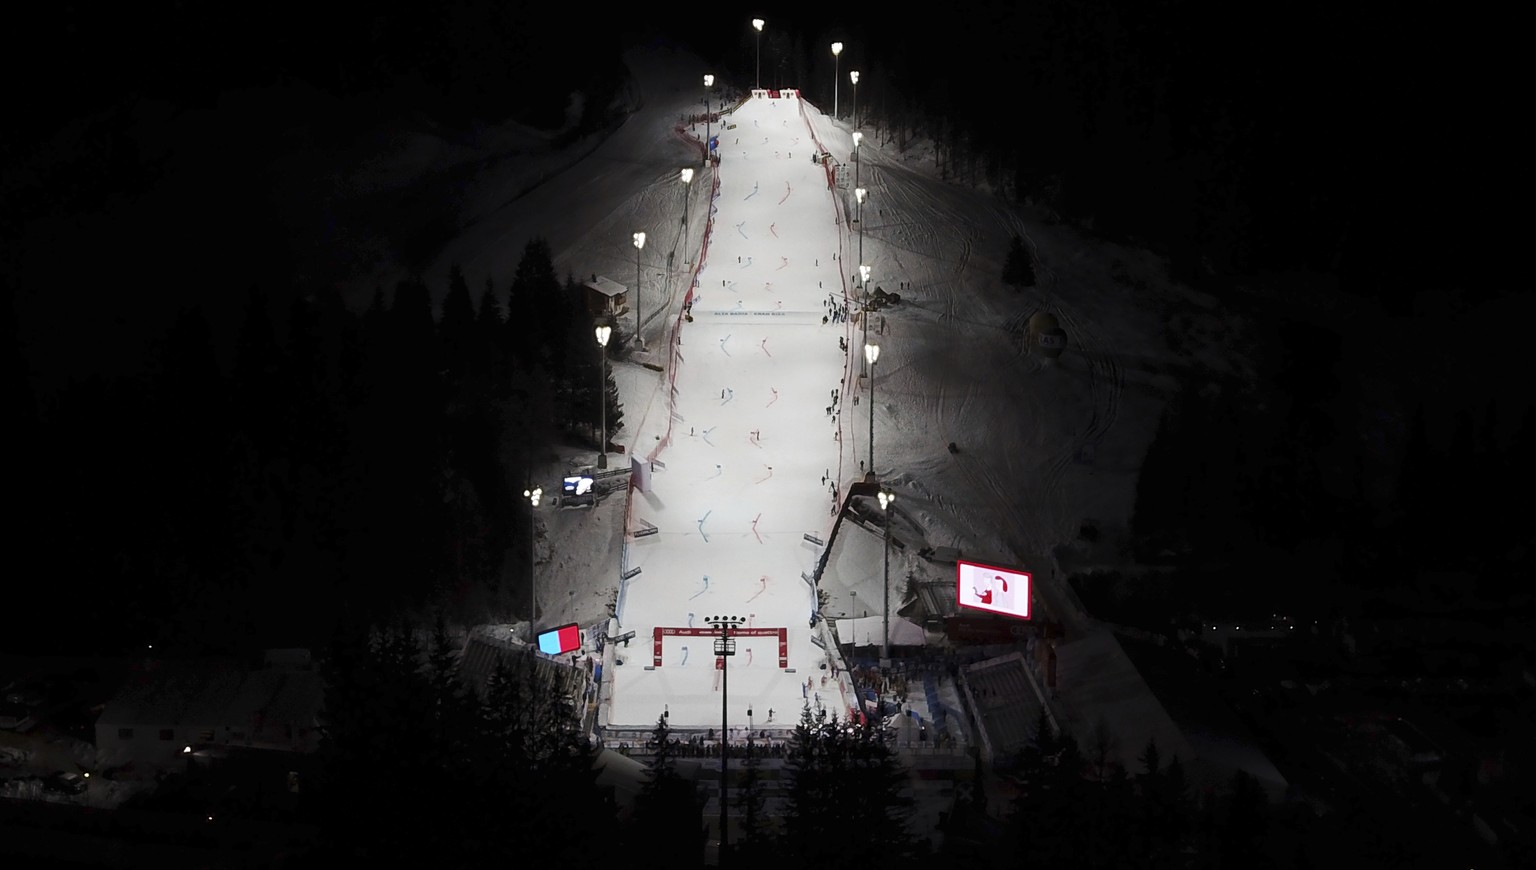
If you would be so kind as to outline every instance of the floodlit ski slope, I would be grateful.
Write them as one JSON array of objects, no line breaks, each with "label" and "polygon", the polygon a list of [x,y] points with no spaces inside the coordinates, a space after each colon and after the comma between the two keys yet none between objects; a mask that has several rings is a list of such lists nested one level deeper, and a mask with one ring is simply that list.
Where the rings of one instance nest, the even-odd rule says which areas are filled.
[{"label": "floodlit ski slope", "polygon": [[827,654],[810,639],[825,626],[810,626],[816,595],[801,574],[812,575],[821,549],[804,538],[807,532],[825,541],[833,523],[833,480],[846,487],[840,456],[844,422],[828,412],[834,393],[848,394],[850,353],[840,348],[839,337],[854,341],[851,320],[823,322],[831,304],[844,305],[846,280],[839,206],[826,166],[811,159],[820,148],[803,112],[815,112],[792,97],[770,98],[762,91],[725,117],[719,139],[720,167],[705,171],[714,191],[709,223],[689,306],[693,320],[678,319],[670,359],[672,412],[669,432],[649,459],[658,460],[649,491],[632,493],[629,534],[653,524],[659,533],[628,539],[626,565],[641,572],[625,582],[618,613],[620,632],[636,632],[614,669],[606,721],[610,727],[652,727],[665,708],[672,728],[719,728],[722,701],[710,636],[664,637],[660,666],[651,670],[655,627],[705,628],[711,615],[747,617],[749,627],[787,629],[787,668],[780,668],[777,637],[740,637],[728,669],[730,727],[747,726],[750,706],[756,728],[792,725],[807,701],[844,716],[850,702],[836,679],[821,683]]}]

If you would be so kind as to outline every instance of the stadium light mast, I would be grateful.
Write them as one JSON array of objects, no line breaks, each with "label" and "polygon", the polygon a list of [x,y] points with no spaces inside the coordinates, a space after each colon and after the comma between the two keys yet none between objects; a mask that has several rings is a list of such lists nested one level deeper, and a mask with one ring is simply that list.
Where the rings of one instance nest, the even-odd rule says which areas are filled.
[{"label": "stadium light mast", "polygon": [[838,118],[838,91],[840,75],[839,68],[840,59],[839,57],[843,47],[843,42],[833,42],[831,45],[831,50],[834,56],[834,119]]},{"label": "stadium light mast", "polygon": [[[641,268],[640,255],[646,240],[646,232],[635,232],[632,237],[634,246],[637,252],[636,257],[636,272],[635,293],[636,315],[636,340],[643,351],[645,347],[642,332],[642,317]],[[685,211],[684,224],[686,225],[687,198],[685,193]],[[691,173],[691,170],[684,170],[685,173]],[[688,179],[684,178],[685,186]]]},{"label": "stadium light mast", "polygon": [[714,652],[717,658],[717,666],[721,671],[722,714],[719,795],[719,841],[717,866],[722,867],[726,864],[728,811],[727,770],[729,749],[728,740],[728,657],[734,655],[736,642],[730,635],[730,630],[746,623],[745,617],[732,616],[708,616],[705,621],[721,633],[714,641]]},{"label": "stadium light mast", "polygon": [[869,382],[870,386],[869,401],[869,418],[868,473],[874,474],[873,410],[874,406],[875,374],[875,365],[880,352],[879,345],[866,343],[864,347],[865,357],[869,366]]},{"label": "stadium light mast", "polygon": [[693,178],[694,170],[690,167],[686,167],[680,170],[680,179],[685,191],[684,195],[685,205],[683,220],[683,226],[686,228],[688,224],[688,212],[689,186]]},{"label": "stadium light mast", "polygon": [[710,133],[711,113],[710,97],[709,93],[714,83],[715,77],[710,74],[705,74],[703,78],[705,93],[706,121],[706,132],[704,154],[704,164],[707,165],[710,161],[710,145],[711,137]]},{"label": "stadium light mast", "polygon": [[856,70],[851,70],[850,76],[853,87],[853,115],[854,123],[853,125],[856,129],[859,125],[858,118],[857,86],[860,76],[860,72]]},{"label": "stadium light mast", "polygon": [[861,159],[860,150],[860,146],[863,136],[862,132],[854,131],[852,134],[852,139],[854,146],[853,161],[855,164],[855,189],[861,189],[860,180],[860,165]]},{"label": "stadium light mast", "polygon": [[756,57],[756,89],[761,89],[760,73],[761,63],[761,34],[765,24],[763,19],[758,18],[751,21],[752,25],[756,31],[756,46],[757,50]]},{"label": "stadium light mast", "polygon": [[888,671],[890,666],[890,646],[889,623],[890,608],[889,597],[890,588],[889,577],[890,530],[892,513],[891,509],[896,497],[894,493],[881,489],[877,495],[885,520],[883,566],[884,600],[883,613],[883,638],[881,658],[881,668]]},{"label": "stadium light mast", "polygon": [[601,350],[600,375],[598,397],[600,408],[600,420],[598,468],[607,469],[606,444],[606,347],[611,335],[612,329],[608,324],[595,327],[594,333]]},{"label": "stadium light mast", "polygon": [[862,207],[868,195],[868,190],[861,187],[855,187],[856,207],[856,220],[859,224],[858,247],[858,258],[861,264],[863,260],[862,253],[862,240],[863,234]]},{"label": "stadium light mast", "polygon": [[531,646],[534,642],[535,632],[536,586],[536,545],[535,512],[542,495],[542,491],[540,487],[535,486],[530,489],[525,489],[524,496],[530,500],[530,599],[529,632],[528,641]]},{"label": "stadium light mast", "polygon": [[[863,339],[866,346],[868,345],[868,317],[869,307],[868,282],[872,269],[867,265],[860,265],[859,272],[863,294],[860,314],[862,323]],[[866,377],[867,373],[863,364],[861,364],[860,378]]]}]

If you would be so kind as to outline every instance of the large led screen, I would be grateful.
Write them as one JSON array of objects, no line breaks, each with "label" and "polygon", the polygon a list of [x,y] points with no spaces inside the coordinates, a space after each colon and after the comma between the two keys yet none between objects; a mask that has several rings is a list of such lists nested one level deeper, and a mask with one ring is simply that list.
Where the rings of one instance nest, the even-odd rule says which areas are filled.
[{"label": "large led screen", "polygon": [[1031,575],[1017,570],[959,560],[957,564],[957,602],[960,607],[990,612],[1023,619],[1030,619],[1030,590]]},{"label": "large led screen", "polygon": [[581,647],[580,629],[578,623],[572,623],[541,632],[537,636],[537,643],[540,651],[549,655],[558,655],[573,651]]}]

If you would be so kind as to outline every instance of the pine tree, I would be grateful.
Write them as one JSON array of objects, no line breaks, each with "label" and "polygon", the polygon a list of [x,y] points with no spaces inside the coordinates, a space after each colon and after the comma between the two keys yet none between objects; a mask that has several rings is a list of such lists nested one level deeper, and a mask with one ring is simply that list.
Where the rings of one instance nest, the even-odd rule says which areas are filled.
[{"label": "pine tree", "polygon": [[524,369],[532,369],[541,364],[547,371],[553,371],[563,355],[564,326],[562,287],[554,268],[552,251],[547,241],[536,237],[526,243],[508,291],[505,347]]},{"label": "pine tree", "polygon": [[766,799],[762,774],[762,761],[749,735],[747,759],[742,763],[742,771],[736,796],[734,809],[740,818],[739,832],[732,848],[732,863],[746,870],[781,866],[776,857],[781,830],[776,818],[766,812]]},{"label": "pine tree", "polygon": [[448,290],[443,302],[441,317],[437,326],[443,363],[451,380],[460,380],[465,376],[467,367],[473,355],[473,344],[476,334],[476,316],[468,285],[457,263],[450,267]]},{"label": "pine tree", "polygon": [[700,867],[703,862],[709,827],[703,821],[705,799],[695,784],[678,774],[675,758],[676,745],[670,733],[666,717],[659,716],[652,734],[654,750],[644,782],[636,799],[633,816],[628,829],[628,841],[631,854],[644,855],[652,865],[670,867]]},{"label": "pine tree", "polygon": [[1015,235],[1011,238],[1010,248],[1005,261],[1002,278],[1004,282],[1018,291],[1025,287],[1036,286],[1037,280],[1033,260],[1033,256],[1022,237]]},{"label": "pine tree", "polygon": [[[911,801],[905,772],[877,723],[858,724],[842,720],[818,706],[814,712],[807,702],[791,739],[786,768],[790,780],[784,824],[786,849],[797,859],[811,865],[838,866],[870,862],[883,867],[914,867],[924,851],[909,829]],[[848,831],[858,832],[857,838],[844,835]]]}]

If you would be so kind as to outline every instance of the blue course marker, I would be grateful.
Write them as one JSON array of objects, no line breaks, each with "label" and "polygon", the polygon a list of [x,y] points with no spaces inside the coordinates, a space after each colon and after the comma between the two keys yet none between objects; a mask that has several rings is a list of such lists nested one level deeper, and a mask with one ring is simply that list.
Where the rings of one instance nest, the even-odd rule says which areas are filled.
[{"label": "blue course marker", "polygon": [[703,532],[703,524],[713,510],[705,512],[707,513],[696,522],[699,528],[699,532],[707,544],[708,540],[708,536]]},{"label": "blue course marker", "polygon": [[[709,583],[709,579],[708,575],[703,575],[703,588],[697,593],[690,598],[690,600],[698,597],[708,591]],[[690,616],[690,628],[692,627],[691,622],[692,613]]]},{"label": "blue course marker", "polygon": [[681,665],[685,666],[687,661],[688,655],[688,646],[682,646],[681,649],[683,655],[680,664]]}]

